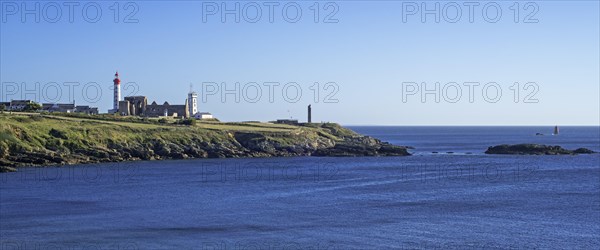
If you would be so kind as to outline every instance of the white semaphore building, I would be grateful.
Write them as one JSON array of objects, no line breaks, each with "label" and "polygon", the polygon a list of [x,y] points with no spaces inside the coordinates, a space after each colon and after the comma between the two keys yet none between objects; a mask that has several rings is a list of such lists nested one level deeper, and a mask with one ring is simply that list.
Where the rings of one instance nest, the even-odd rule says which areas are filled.
[{"label": "white semaphore building", "polygon": [[188,107],[190,116],[194,116],[197,112],[198,114],[198,105],[197,100],[198,94],[192,90],[192,86],[190,86],[190,92],[188,93],[188,97],[187,99],[188,103]]},{"label": "white semaphore building", "polygon": [[211,113],[205,112],[199,112],[198,104],[197,97],[198,99],[198,95],[194,90],[193,92],[193,87],[191,83],[190,86],[190,92],[188,93],[187,104],[190,116],[196,119],[202,120],[203,119],[214,119],[213,115]]}]

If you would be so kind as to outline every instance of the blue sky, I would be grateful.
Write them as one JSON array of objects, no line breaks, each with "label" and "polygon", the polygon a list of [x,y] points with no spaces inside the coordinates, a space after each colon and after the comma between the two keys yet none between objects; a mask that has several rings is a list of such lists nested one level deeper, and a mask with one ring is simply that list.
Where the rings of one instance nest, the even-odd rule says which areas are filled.
[{"label": "blue sky", "polygon": [[[415,3],[419,6],[425,2],[375,1],[339,1],[325,9],[326,2],[319,2],[319,23],[314,22],[313,1],[297,2],[303,13],[296,24],[286,21],[281,13],[284,2],[275,7],[274,22],[269,22],[265,2],[257,2],[263,12],[259,22],[253,23],[244,20],[254,18],[253,5],[246,6],[249,14],[236,23],[232,14],[223,24],[219,11],[203,20],[203,1],[135,1],[137,23],[123,23],[124,19],[134,8],[124,9],[126,2],[120,2],[119,22],[114,23],[114,1],[97,2],[103,12],[95,24],[82,18],[82,3],[74,8],[74,21],[69,23],[68,8],[62,5],[62,15],[56,23],[47,22],[55,17],[53,6],[48,6],[44,15],[45,2],[28,2],[26,7],[32,9],[40,3],[40,22],[36,24],[34,15],[26,15],[25,23],[21,19],[21,1],[17,13],[13,15],[12,2],[3,1],[2,20],[0,28],[0,99],[17,99],[24,94],[35,95],[44,103],[44,96],[56,96],[51,88],[44,88],[55,82],[62,87],[60,101],[69,102],[69,90],[64,83],[79,82],[73,94],[77,104],[98,106],[105,113],[112,105],[112,76],[119,69],[122,81],[138,87],[136,93],[158,102],[183,103],[191,82],[198,93],[213,82],[231,89],[240,82],[240,101],[236,102],[233,94],[226,95],[227,100],[221,100],[221,90],[200,103],[200,110],[211,112],[223,121],[268,120],[291,117],[304,120],[306,105],[313,104],[313,120],[339,122],[343,124],[420,125],[598,125],[600,120],[599,1],[535,1],[538,10],[530,19],[538,19],[537,23],[524,23],[523,19],[534,10],[534,6],[524,9],[526,2],[519,2],[518,23],[514,21],[514,2],[497,2],[503,13],[494,24],[482,16],[483,1],[476,8],[473,22],[468,22],[467,7],[460,2],[462,17],[455,23],[448,22],[456,15],[449,2],[440,2],[440,22],[435,22],[434,15],[426,15],[427,20],[421,21],[420,12],[403,20],[403,4]],[[432,90],[439,81],[440,102],[435,102],[433,93],[422,102],[420,93],[406,95],[412,82]],[[100,98],[83,97],[83,85],[94,81],[103,89]],[[486,97],[481,90],[489,81],[502,90],[502,96],[496,99],[493,87]],[[283,86],[294,81],[303,93],[297,101],[295,88],[289,88],[286,97],[282,92]],[[265,83],[278,82],[271,103]],[[470,103],[466,82],[478,82]],[[339,7],[333,17],[338,23],[323,23],[323,19],[334,10],[334,6]],[[8,89],[15,84],[25,83],[32,91]],[[250,2],[226,1],[226,7],[245,6]],[[315,102],[315,82],[319,82],[319,102]],[[515,82],[519,82],[519,96],[515,102]],[[462,96],[456,100],[456,85],[461,87]],[[261,86],[262,97],[256,97],[256,85]],[[436,2],[428,1],[425,6],[433,9]],[[133,88],[122,90],[126,94],[133,94]],[[488,18],[493,18],[494,12],[488,9]],[[88,9],[89,18],[93,18],[93,10]],[[524,88],[527,82],[533,82],[529,89]],[[538,102],[525,104],[524,99]],[[219,6],[224,1],[204,2],[215,3]],[[441,10],[446,5],[447,15]],[[93,88],[87,88],[94,95]]]}]

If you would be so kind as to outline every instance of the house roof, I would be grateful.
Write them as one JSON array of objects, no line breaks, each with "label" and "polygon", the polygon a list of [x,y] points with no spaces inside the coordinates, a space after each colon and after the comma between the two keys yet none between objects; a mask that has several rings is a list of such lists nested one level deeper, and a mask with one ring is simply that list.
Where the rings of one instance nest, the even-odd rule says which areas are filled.
[{"label": "house roof", "polygon": [[42,109],[66,109],[64,110],[71,109],[75,109],[75,104],[70,104],[52,103],[46,103],[42,104]]},{"label": "house roof", "polygon": [[33,103],[33,101],[29,100],[13,100],[9,103],[12,105],[25,104]]}]

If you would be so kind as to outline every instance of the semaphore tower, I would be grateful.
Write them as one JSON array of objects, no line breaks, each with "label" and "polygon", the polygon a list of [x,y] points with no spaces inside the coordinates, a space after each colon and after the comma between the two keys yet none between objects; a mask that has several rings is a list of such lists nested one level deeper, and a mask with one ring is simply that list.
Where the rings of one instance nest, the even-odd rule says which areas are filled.
[{"label": "semaphore tower", "polygon": [[197,98],[198,94],[197,93],[193,91],[193,84],[190,84],[190,91],[189,91],[187,100],[188,102],[189,116],[192,117],[197,113],[198,113],[198,109]]}]

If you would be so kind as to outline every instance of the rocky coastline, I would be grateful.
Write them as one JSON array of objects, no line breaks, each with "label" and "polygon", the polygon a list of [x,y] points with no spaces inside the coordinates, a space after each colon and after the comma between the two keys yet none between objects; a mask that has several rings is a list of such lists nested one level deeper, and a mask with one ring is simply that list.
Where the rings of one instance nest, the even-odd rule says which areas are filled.
[{"label": "rocky coastline", "polygon": [[332,156],[405,156],[410,155],[406,147],[393,145],[368,136],[360,135],[335,123],[311,124],[300,124],[296,126],[279,126],[272,129],[266,124],[245,124],[227,125],[214,124],[205,129],[200,126],[151,125],[122,123],[114,125],[108,122],[83,119],[66,119],[47,116],[15,117],[4,115],[0,120],[10,121],[0,125],[0,172],[14,171],[21,167],[67,165],[111,162],[178,159],[212,158],[271,157],[313,156],[327,157]]},{"label": "rocky coastline", "polygon": [[[66,165],[134,161],[216,158],[271,157],[313,156],[322,157],[399,156],[408,156],[410,147],[393,145],[371,137],[362,135],[334,123],[319,123],[288,125],[252,122],[244,123],[213,123],[186,125],[176,122],[163,124],[142,119],[130,119],[74,117],[64,117],[38,114],[30,115],[16,115],[0,114],[0,172],[12,172],[24,167],[57,166]],[[484,154],[509,155],[571,155],[597,153],[585,148],[570,150],[561,147],[537,144],[506,144],[489,147]]]}]

